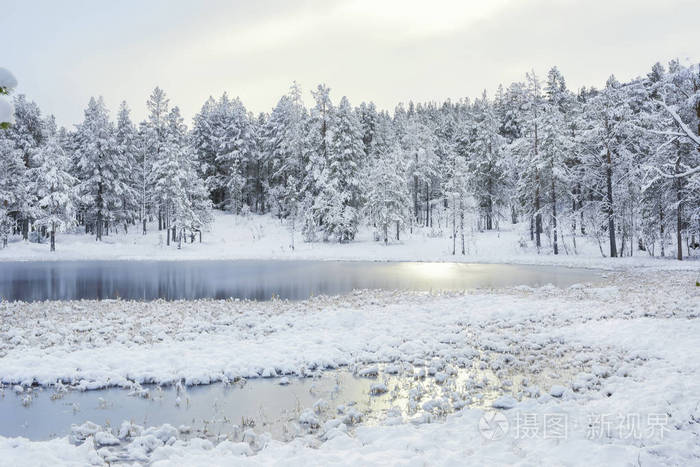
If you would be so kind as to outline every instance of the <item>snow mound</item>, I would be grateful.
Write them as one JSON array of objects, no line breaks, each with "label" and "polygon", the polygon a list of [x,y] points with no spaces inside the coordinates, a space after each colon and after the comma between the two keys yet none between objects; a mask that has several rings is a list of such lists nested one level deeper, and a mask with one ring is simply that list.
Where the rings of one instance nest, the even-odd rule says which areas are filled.
[{"label": "snow mound", "polygon": [[517,404],[517,400],[509,395],[505,395],[500,397],[493,402],[492,403],[492,407],[498,409],[502,409],[507,410],[513,408]]},{"label": "snow mound", "polygon": [[559,398],[562,397],[566,389],[566,388],[560,385],[554,385],[550,388],[550,392],[549,392],[551,396]]},{"label": "snow mound", "polygon": [[0,67],[0,87],[7,89],[14,89],[17,85],[17,81],[13,74],[8,70],[4,68]]}]

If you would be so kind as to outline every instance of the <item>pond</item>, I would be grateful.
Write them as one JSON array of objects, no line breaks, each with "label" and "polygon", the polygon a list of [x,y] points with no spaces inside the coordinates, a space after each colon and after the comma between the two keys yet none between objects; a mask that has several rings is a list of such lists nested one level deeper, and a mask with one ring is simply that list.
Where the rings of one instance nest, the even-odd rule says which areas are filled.
[{"label": "pond", "polygon": [[489,264],[403,262],[246,260],[226,261],[111,261],[0,262],[0,298],[11,301],[74,300],[87,299],[168,300],[191,299],[223,299],[232,298],[262,300],[274,298],[301,300],[317,295],[335,295],[348,293],[355,289],[413,290],[420,291],[457,290],[525,285],[535,287],[551,284],[564,288],[575,283],[600,281],[600,272],[595,270],[545,266]]},{"label": "pond", "polygon": [[571,376],[573,370],[561,356],[550,359],[541,353],[537,356],[549,361],[549,371],[537,373],[526,365],[495,371],[484,361],[495,360],[495,353],[489,352],[465,364],[453,365],[440,362],[438,366],[425,361],[425,366],[398,363],[364,366],[351,371],[347,368],[317,372],[306,377],[286,377],[242,379],[225,383],[186,387],[180,384],[167,386],[137,385],[131,390],[115,388],[87,391],[73,390],[69,386],[33,387],[6,386],[0,389],[0,436],[19,436],[41,440],[71,434],[71,427],[90,421],[116,432],[123,420],[145,427],[167,424],[177,427],[188,426],[188,435],[215,439],[219,435],[239,437],[248,427],[259,433],[267,432],[275,439],[285,440],[317,430],[324,422],[334,418],[342,418],[348,425],[385,423],[387,418],[399,417],[405,420],[427,415],[438,419],[463,407],[489,407],[492,401],[507,393],[519,398],[535,395],[538,391]]}]

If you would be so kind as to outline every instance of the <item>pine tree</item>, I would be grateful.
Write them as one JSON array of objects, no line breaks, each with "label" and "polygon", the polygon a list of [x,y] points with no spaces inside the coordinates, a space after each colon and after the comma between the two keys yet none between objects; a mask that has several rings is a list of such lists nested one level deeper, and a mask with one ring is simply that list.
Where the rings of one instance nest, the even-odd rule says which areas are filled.
[{"label": "pine tree", "polygon": [[245,186],[247,182],[246,174],[248,165],[252,157],[254,145],[252,126],[244,106],[238,98],[231,100],[224,94],[218,104],[216,110],[216,130],[214,136],[215,160],[215,174],[210,179],[208,185],[212,191],[222,190],[224,199],[222,205],[236,213],[240,212],[242,205]]},{"label": "pine tree", "polygon": [[672,209],[675,218],[676,244],[676,256],[679,261],[683,259],[682,240],[684,230],[693,237],[693,243],[695,235],[700,235],[700,122],[700,105],[700,66],[692,67],[684,67],[677,61],[670,61],[668,74],[664,74],[660,64],[653,69],[650,77],[649,97],[654,104],[654,126],[660,139],[657,143],[659,148],[654,154],[654,158],[647,163],[647,168],[652,170],[654,178],[648,185],[662,192],[665,198],[673,200]]},{"label": "pine tree", "polygon": [[30,178],[32,182],[32,191],[37,195],[37,209],[35,225],[40,228],[46,228],[50,233],[50,250],[55,252],[55,236],[56,232],[64,231],[74,223],[74,187],[78,180],[68,173],[70,161],[54,137],[46,142],[35,155],[36,167],[31,169]]},{"label": "pine tree", "polygon": [[527,74],[527,86],[512,86],[513,91],[522,92],[522,95],[514,96],[514,100],[521,103],[523,116],[519,130],[521,136],[513,142],[512,149],[517,155],[517,190],[526,213],[530,218],[531,227],[530,232],[531,239],[534,239],[538,252],[542,246],[541,236],[543,229],[542,215],[543,191],[542,174],[546,167],[541,148],[541,128],[543,115],[545,111],[541,82],[534,72]]},{"label": "pine tree", "polygon": [[[330,186],[328,165],[330,158],[330,152],[333,138],[335,109],[330,98],[330,89],[324,85],[320,85],[312,93],[315,103],[310,112],[304,147],[305,151],[304,156],[306,167],[302,183],[305,202],[306,206],[312,206],[310,215],[305,215],[303,230],[304,236],[307,241],[314,239],[318,228],[323,227],[326,221],[324,217],[337,202],[332,191],[334,187]],[[324,229],[324,238],[328,239],[328,229]]]},{"label": "pine tree", "polygon": [[377,155],[370,165],[366,180],[366,196],[367,202],[365,208],[368,220],[374,225],[386,245],[388,242],[390,229],[395,226],[397,241],[400,231],[405,225],[410,216],[408,187],[405,176],[404,156],[399,144],[395,142],[394,149]]},{"label": "pine tree", "polygon": [[139,186],[139,174],[137,161],[139,149],[138,135],[130,117],[130,111],[125,101],[121,103],[118,115],[115,137],[116,149],[116,163],[120,181],[121,197],[121,210],[115,213],[115,220],[123,223],[126,233],[129,225],[134,223],[137,217],[143,216],[138,214],[140,209],[138,186]]},{"label": "pine tree", "polygon": [[27,204],[30,197],[30,187],[28,181],[28,173],[23,161],[21,151],[15,148],[13,141],[5,137],[4,129],[0,134],[0,240],[5,247],[21,212],[28,212]]},{"label": "pine tree", "polygon": [[[26,187],[29,182],[26,176],[28,170],[34,168],[36,165],[33,159],[33,155],[46,139],[44,132],[45,125],[39,108],[37,104],[27,100],[25,96],[21,94],[14,97],[14,123],[2,133],[12,142],[13,149],[19,151],[26,170],[16,174],[21,177],[13,181]],[[27,191],[19,196],[16,200],[13,214],[20,226],[23,239],[27,241],[31,224],[34,218],[35,200],[32,193]]]},{"label": "pine tree", "polygon": [[448,163],[448,169],[446,173],[445,194],[450,208],[452,233],[451,237],[452,241],[452,255],[456,255],[457,234],[460,233],[461,252],[463,256],[466,253],[464,220],[467,207],[467,196],[470,189],[467,163],[465,157],[456,151],[452,151],[449,156]]},{"label": "pine tree", "polygon": [[560,207],[563,196],[564,186],[570,182],[568,174],[568,165],[573,164],[574,140],[570,132],[571,126],[567,119],[570,106],[571,98],[567,90],[564,78],[555,66],[549,71],[545,88],[545,106],[541,121],[541,150],[545,165],[542,176],[546,202],[550,208],[550,214],[549,218],[551,227],[553,252],[556,256],[559,252],[559,242],[563,237],[563,229],[560,217],[563,213]]},{"label": "pine tree", "polygon": [[340,242],[346,242],[354,239],[359,222],[359,208],[361,199],[360,163],[364,158],[364,147],[360,124],[347,98],[343,97],[340,102],[334,120],[334,129],[331,144],[322,178],[324,182],[320,189],[318,210],[324,221],[323,227],[327,238],[332,235]]},{"label": "pine tree", "polygon": [[458,145],[458,149],[466,160],[468,171],[470,175],[470,186],[474,188],[473,196],[476,200],[483,218],[486,230],[492,230],[495,226],[499,210],[506,201],[506,187],[503,151],[505,140],[499,133],[499,123],[493,108],[484,92],[480,99],[475,100],[471,114],[471,118],[466,127],[462,127]]},{"label": "pine tree", "polygon": [[[219,119],[214,117],[218,110],[216,100],[210,96],[205,102],[199,112],[194,116],[192,131],[190,135],[190,139],[197,158],[198,171],[202,179],[206,181],[217,175],[217,167],[216,160],[218,148],[218,140],[216,127]],[[216,193],[212,189],[211,194],[212,200],[216,203],[221,203],[223,199],[223,193]]]},{"label": "pine tree", "polygon": [[79,182],[78,191],[80,203],[80,209],[85,213],[86,223],[94,232],[97,241],[101,241],[105,228],[109,229],[110,223],[114,221],[122,210],[122,196],[129,190],[124,178],[125,174],[121,172],[123,165],[120,161],[115,136],[115,128],[109,120],[108,112],[101,97],[99,99],[91,98],[85,113],[84,121],[78,127],[76,133],[76,157]]},{"label": "pine tree", "polygon": [[413,201],[413,214],[416,222],[421,223],[423,219],[421,215],[421,199],[425,199],[425,226],[429,224],[430,206],[430,196],[431,184],[437,174],[437,163],[435,130],[426,123],[413,111],[413,115],[409,115],[404,121],[399,123],[401,128],[397,131],[401,136],[401,145],[409,165],[411,190]]},{"label": "pine tree", "polygon": [[140,189],[141,193],[140,200],[144,218],[152,213],[157,214],[159,230],[162,230],[164,217],[155,188],[157,178],[154,173],[154,166],[165,158],[166,145],[169,132],[168,124],[169,108],[169,100],[162,89],[155,87],[147,102],[148,117],[141,131],[142,138],[142,155],[140,171],[141,178]]},{"label": "pine tree", "polygon": [[622,178],[621,168],[626,165],[624,160],[631,156],[627,145],[629,139],[630,109],[626,100],[625,89],[612,75],[607,81],[605,89],[590,99],[586,106],[587,124],[583,134],[585,150],[582,154],[582,162],[588,183],[593,192],[599,194],[591,203],[598,206],[596,210],[601,217],[593,217],[592,226],[596,229],[603,223],[608,234],[610,257],[618,257],[616,237],[616,207],[620,206],[618,181]]}]

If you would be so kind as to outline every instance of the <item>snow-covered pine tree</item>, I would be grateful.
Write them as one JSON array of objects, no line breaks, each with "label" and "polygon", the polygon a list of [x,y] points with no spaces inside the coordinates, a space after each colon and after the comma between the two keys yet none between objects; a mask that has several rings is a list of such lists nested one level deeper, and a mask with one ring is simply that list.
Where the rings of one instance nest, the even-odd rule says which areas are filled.
[{"label": "snow-covered pine tree", "polygon": [[190,145],[184,145],[179,152],[179,167],[178,176],[180,180],[176,185],[181,191],[177,197],[173,198],[173,220],[172,225],[175,235],[172,240],[178,239],[178,248],[180,248],[184,239],[186,243],[186,235],[188,231],[193,242],[195,233],[200,232],[200,240],[202,230],[212,223],[213,217],[211,213],[212,205],[208,191],[203,181],[198,175],[195,166],[196,156]]},{"label": "snow-covered pine tree", "polygon": [[35,225],[39,228],[46,228],[50,234],[50,251],[55,251],[55,234],[65,230],[74,224],[74,217],[75,209],[74,202],[75,192],[74,188],[77,181],[68,171],[70,167],[70,160],[58,143],[55,138],[50,138],[35,154],[36,167],[30,170],[31,189],[37,198],[37,204]]},{"label": "snow-covered pine tree", "polygon": [[139,174],[137,161],[139,154],[139,146],[138,135],[130,117],[130,111],[125,101],[122,101],[118,115],[115,135],[116,149],[116,164],[121,184],[121,210],[115,211],[115,221],[122,223],[127,233],[129,224],[134,224],[137,217],[142,217],[139,213],[140,209],[139,196]]},{"label": "snow-covered pine tree", "polygon": [[323,178],[325,184],[320,187],[321,215],[324,220],[323,228],[327,237],[334,235],[339,242],[346,242],[354,239],[359,223],[359,207],[361,203],[361,192],[360,165],[364,157],[364,146],[360,124],[347,98],[343,96],[337,109],[333,123],[334,129]]},{"label": "snow-covered pine tree", "polygon": [[515,101],[521,103],[522,118],[519,138],[513,141],[512,149],[517,156],[517,191],[522,204],[531,224],[530,237],[534,238],[538,253],[542,245],[541,236],[543,232],[542,212],[543,204],[543,191],[542,174],[546,167],[541,148],[541,122],[545,109],[545,105],[541,82],[534,71],[526,74],[527,86],[511,86],[511,88],[523,94],[514,98]]},{"label": "snow-covered pine tree", "polygon": [[[205,182],[209,180],[217,175],[217,166],[215,161],[217,156],[218,142],[217,134],[218,118],[216,114],[218,111],[218,105],[214,98],[210,96],[203,105],[199,113],[194,116],[193,123],[193,127],[190,135],[190,139],[197,158],[198,171]],[[223,200],[223,193],[211,191],[211,197],[215,204],[220,204]]]},{"label": "snow-covered pine tree", "polygon": [[30,196],[30,187],[27,177],[27,170],[24,164],[21,151],[15,148],[13,141],[6,137],[6,133],[3,129],[0,133],[0,237],[3,247],[7,246],[8,239],[16,225],[16,221],[19,217],[19,213],[28,211],[27,203]]},{"label": "snow-covered pine tree", "polygon": [[176,106],[171,109],[166,118],[167,125],[164,129],[164,140],[160,146],[157,158],[153,160],[152,173],[154,198],[158,204],[159,214],[162,218],[162,228],[166,230],[166,245],[170,245],[171,237],[174,242],[181,221],[182,213],[187,210],[187,195],[183,184],[182,161],[186,129],[178,107]]},{"label": "snow-covered pine tree", "polygon": [[368,103],[362,102],[356,111],[362,129],[364,149],[366,157],[371,161],[376,157],[380,155],[380,148],[377,147],[378,143],[377,136],[380,117],[375,105],[373,102]]},{"label": "snow-covered pine tree", "polygon": [[[25,96],[21,94],[14,97],[14,123],[7,129],[3,131],[4,136],[11,140],[14,150],[19,150],[26,170],[17,174],[21,177],[13,181],[28,187],[28,179],[26,179],[26,171],[34,167],[33,155],[45,140],[45,123],[41,116],[40,110],[37,104],[27,100]],[[22,234],[23,239],[27,241],[31,224],[34,217],[35,199],[29,190],[23,190],[26,191],[17,198],[13,215],[18,223]]]},{"label": "snow-covered pine tree", "polygon": [[[325,224],[324,214],[330,209],[332,198],[328,184],[328,166],[333,136],[333,128],[335,109],[330,98],[330,89],[321,83],[312,93],[315,103],[310,112],[306,133],[304,148],[305,152],[304,157],[306,168],[302,184],[306,206],[312,205],[312,213],[304,215],[304,224],[302,229],[305,240],[310,241],[315,238],[317,229]],[[325,187],[327,196],[321,198],[321,191]]]},{"label": "snow-covered pine tree", "polygon": [[304,152],[305,137],[306,131],[305,127],[307,116],[303,105],[300,86],[295,82],[291,87],[289,93],[281,98],[263,127],[263,146],[264,156],[269,168],[269,199],[278,216],[288,220],[292,238],[291,246],[293,249],[297,220],[300,214],[299,205],[305,194],[306,187],[303,182],[310,181],[311,177],[305,180],[305,170],[308,153]]},{"label": "snow-covered pine tree", "polygon": [[288,96],[279,102],[283,105],[277,109],[282,113],[276,113],[271,130],[276,136],[269,140],[271,168],[271,176],[278,183],[272,186],[270,192],[275,197],[278,208],[278,214],[287,219],[291,237],[290,248],[295,249],[295,234],[297,229],[298,221],[302,216],[302,201],[306,195],[306,190],[304,168],[308,162],[304,147],[308,116],[304,107],[301,88],[295,81],[290,88]]},{"label": "snow-covered pine tree", "polygon": [[541,139],[540,146],[545,165],[542,175],[544,198],[549,206],[549,223],[551,230],[553,254],[559,254],[559,242],[563,240],[563,228],[561,220],[564,216],[561,207],[564,196],[570,191],[565,189],[569,182],[568,164],[573,163],[574,143],[570,123],[567,119],[571,101],[571,97],[567,90],[563,76],[555,66],[549,71],[545,88],[545,105],[541,120]]},{"label": "snow-covered pine tree", "polygon": [[628,164],[624,161],[631,156],[628,146],[631,114],[625,89],[612,75],[608,80],[604,89],[589,99],[584,109],[586,125],[583,135],[585,149],[582,153],[582,166],[585,176],[585,183],[594,195],[588,203],[595,207],[591,221],[591,226],[596,237],[600,225],[604,225],[609,241],[609,253],[611,257],[617,257],[616,224],[617,216],[616,207],[620,206],[620,198],[625,195],[619,192],[621,186],[617,183],[623,176],[621,168]]},{"label": "snow-covered pine tree", "polygon": [[[3,248],[7,246],[8,238],[11,233],[12,227],[14,223],[10,217],[8,209],[11,203],[13,203],[16,197],[16,179],[10,182],[12,174],[20,165],[17,151],[15,151],[13,143],[7,139],[6,132],[0,133],[0,238]],[[14,120],[14,110],[10,102],[1,96],[7,95],[13,90],[17,83],[15,78],[10,71],[0,67],[0,130],[6,130]]]},{"label": "snow-covered pine tree", "polygon": [[148,141],[149,129],[147,121],[141,121],[138,126],[135,143],[136,158],[133,176],[135,183],[133,187],[136,193],[136,199],[138,211],[138,215],[141,225],[141,231],[142,235],[147,235],[147,223],[152,215],[152,211],[149,207],[152,205],[151,198],[152,194],[150,189],[152,180],[151,179],[152,160],[149,156],[148,147]]},{"label": "snow-covered pine tree", "polygon": [[654,117],[659,146],[652,159],[647,162],[646,169],[652,172],[653,178],[649,186],[663,193],[664,198],[673,200],[671,207],[675,219],[674,226],[676,233],[676,258],[682,261],[683,231],[690,237],[688,245],[697,243],[695,236],[700,236],[700,66],[684,66],[675,60],[669,63],[669,71],[665,75],[659,65],[652,73],[653,82],[649,87],[649,97],[655,105]]},{"label": "snow-covered pine tree", "polygon": [[220,100],[215,114],[218,118],[215,137],[216,156],[214,160],[216,168],[216,173],[209,183],[210,189],[214,190],[223,190],[224,196],[223,206],[235,213],[240,212],[243,202],[244,189],[247,182],[247,169],[252,157],[254,146],[252,126],[244,106],[238,98],[231,100],[224,94]]},{"label": "snow-covered pine tree", "polygon": [[471,194],[475,198],[486,230],[491,230],[497,225],[500,209],[506,202],[506,185],[503,152],[506,140],[499,134],[499,123],[493,107],[484,91],[481,98],[474,101],[471,113],[471,117],[466,128],[462,128],[464,134],[460,135],[458,147],[460,152],[466,160],[470,181],[469,185],[473,190]]},{"label": "snow-covered pine tree", "polygon": [[83,122],[77,126],[75,138],[76,150],[75,156],[80,183],[78,184],[79,208],[84,212],[86,227],[94,233],[97,241],[101,241],[106,228],[117,218],[117,213],[122,210],[122,197],[129,188],[121,171],[124,164],[120,162],[115,136],[115,129],[109,118],[103,99],[91,98],[85,111]]},{"label": "snow-covered pine tree", "polygon": [[156,214],[158,218],[159,230],[163,229],[164,214],[161,210],[155,187],[157,178],[154,172],[154,165],[165,158],[166,142],[168,135],[169,100],[162,88],[156,87],[147,101],[148,117],[142,128],[142,154],[140,172],[141,178],[140,189],[141,193],[140,202],[143,212],[149,214]]},{"label": "snow-covered pine tree", "polygon": [[[431,185],[437,174],[437,167],[438,159],[436,153],[436,142],[435,129],[419,115],[413,111],[408,113],[406,120],[398,120],[401,127],[396,131],[401,136],[401,146],[406,157],[410,175],[409,179],[410,189],[413,199],[413,217],[417,223],[429,224],[430,208],[430,197]],[[424,216],[421,208],[423,200],[425,203]]]},{"label": "snow-covered pine tree", "polygon": [[452,247],[452,255],[456,254],[457,237],[459,232],[462,256],[466,253],[464,220],[467,207],[467,197],[470,190],[469,181],[469,176],[466,158],[456,150],[449,152],[448,165],[444,189],[450,212],[451,233]]},{"label": "snow-covered pine tree", "polygon": [[386,245],[389,239],[391,229],[395,227],[396,231],[396,239],[398,240],[400,231],[410,217],[409,196],[405,173],[405,158],[397,141],[391,150],[375,155],[368,167],[366,177],[366,198],[365,211],[368,221],[374,225]]}]

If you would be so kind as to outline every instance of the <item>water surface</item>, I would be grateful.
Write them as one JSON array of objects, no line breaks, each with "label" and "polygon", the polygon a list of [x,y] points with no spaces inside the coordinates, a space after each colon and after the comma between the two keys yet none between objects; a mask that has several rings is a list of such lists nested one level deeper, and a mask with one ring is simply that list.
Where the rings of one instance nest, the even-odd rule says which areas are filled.
[{"label": "water surface", "polygon": [[121,298],[131,300],[223,299],[230,298],[268,300],[274,297],[293,300],[302,300],[315,295],[331,295],[344,294],[356,289],[412,290],[421,291],[454,290],[525,285],[536,287],[551,284],[561,287],[583,282],[598,282],[601,274],[595,270],[545,266],[485,264],[397,262],[291,261],[263,260],[206,261],[111,261],[0,262],[0,298],[12,301],[103,299]]}]

